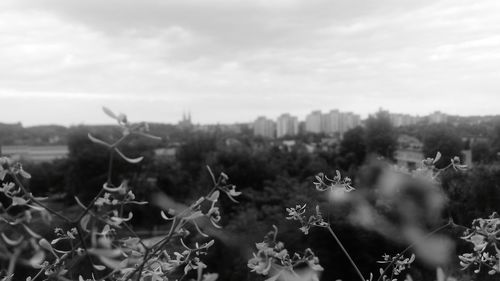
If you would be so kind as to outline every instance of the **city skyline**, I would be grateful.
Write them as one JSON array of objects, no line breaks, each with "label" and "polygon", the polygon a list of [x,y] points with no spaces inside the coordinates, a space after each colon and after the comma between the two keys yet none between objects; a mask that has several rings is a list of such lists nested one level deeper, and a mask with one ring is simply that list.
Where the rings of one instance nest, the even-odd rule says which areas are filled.
[{"label": "city skyline", "polygon": [[[375,112],[370,112],[364,115],[359,113],[335,108],[336,109],[318,110],[311,110],[305,114],[299,115],[294,112],[280,112],[274,116],[268,116],[256,113],[251,119],[242,121],[226,121],[210,123],[211,122],[202,122],[196,119],[196,114],[189,110],[182,110],[180,116],[170,122],[162,121],[156,121],[136,119],[131,119],[131,115],[127,114],[129,113],[112,110],[117,113],[124,113],[132,123],[137,122],[142,122],[164,124],[169,124],[185,126],[187,120],[192,125],[206,125],[229,124],[253,124],[257,119],[262,118],[275,122],[283,115],[288,114],[297,118],[297,122],[306,125],[308,116],[312,113],[318,112],[323,113],[330,113],[333,111],[338,111],[344,113],[352,114],[358,117],[361,121],[365,120],[380,111],[389,112],[391,120],[395,126],[408,125],[408,121],[405,122],[400,119],[410,118],[414,121],[409,121],[411,124],[415,123],[414,120],[426,117],[440,119],[452,116],[467,117],[477,117],[498,116],[500,114],[492,115],[453,115],[438,110],[422,115],[414,115],[406,113],[392,112],[384,108],[378,108]],[[73,123],[66,123],[62,122],[58,123],[40,123],[32,124],[19,121],[10,122],[0,119],[0,123],[7,124],[20,124],[26,127],[56,125],[68,127],[82,125],[110,125],[115,122],[103,114],[102,107],[100,107],[97,113],[102,115],[100,122],[92,123],[87,122]],[[438,120],[439,121],[430,121],[436,123],[443,122]]]}]

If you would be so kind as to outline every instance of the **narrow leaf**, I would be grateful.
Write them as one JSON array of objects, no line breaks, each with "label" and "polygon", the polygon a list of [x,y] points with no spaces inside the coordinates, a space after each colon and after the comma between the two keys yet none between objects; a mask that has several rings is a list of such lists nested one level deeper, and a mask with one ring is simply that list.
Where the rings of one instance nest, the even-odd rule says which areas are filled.
[{"label": "narrow leaf", "polygon": [[433,164],[437,163],[441,158],[441,153],[438,151],[433,161]]},{"label": "narrow leaf", "polygon": [[106,269],[106,267],[102,265],[93,265],[94,268],[99,271],[102,271]]},{"label": "narrow leaf", "polygon": [[208,235],[203,232],[195,221],[193,221],[193,223],[196,229],[199,233],[201,235],[204,237],[209,237],[209,235]]},{"label": "narrow leaf", "polygon": [[106,107],[103,106],[102,109],[105,114],[114,119],[117,120],[118,118],[111,110]]},{"label": "narrow leaf", "polygon": [[133,164],[136,164],[142,161],[144,157],[142,156],[141,156],[137,158],[129,158],[124,155],[118,148],[115,148],[115,151],[126,161]]},{"label": "narrow leaf", "polygon": [[93,136],[89,133],[88,134],[88,138],[94,143],[102,145],[106,147],[111,147],[111,145]]},{"label": "narrow leaf", "polygon": [[81,220],[80,222],[80,226],[81,226],[83,230],[87,231],[87,226],[89,222],[91,217],[90,214],[86,214]]},{"label": "narrow leaf", "polygon": [[162,138],[157,136],[152,135],[147,133],[141,132],[137,133],[137,134],[151,139],[158,140],[162,140]]},{"label": "narrow leaf", "polygon": [[2,233],[0,234],[5,243],[9,245],[10,246],[17,246],[23,241],[24,237],[24,236],[19,237],[17,240],[9,239],[11,238],[7,237],[4,233]]},{"label": "narrow leaf", "polygon": [[38,239],[42,238],[43,237],[32,230],[27,226],[24,223],[23,226],[27,233],[31,236]]},{"label": "narrow leaf", "polygon": [[206,167],[210,175],[214,185],[217,185],[217,183],[214,175],[210,167],[207,165]]},{"label": "narrow leaf", "polygon": [[21,169],[19,172],[19,173],[22,177],[26,179],[30,179],[31,177],[31,175],[25,171]]},{"label": "narrow leaf", "polygon": [[75,200],[79,206],[85,210],[87,207],[81,202],[77,196],[74,196]]}]

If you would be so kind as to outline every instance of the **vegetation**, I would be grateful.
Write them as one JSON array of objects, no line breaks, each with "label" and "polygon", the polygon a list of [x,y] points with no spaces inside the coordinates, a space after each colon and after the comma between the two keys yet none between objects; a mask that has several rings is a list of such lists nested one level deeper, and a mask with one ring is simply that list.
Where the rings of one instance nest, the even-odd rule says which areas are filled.
[{"label": "vegetation", "polygon": [[[435,153],[410,174],[402,172],[391,164],[365,157],[372,152],[390,160],[396,148],[395,137],[399,129],[393,128],[383,114],[371,118],[364,128],[358,127],[346,133],[339,145],[309,153],[299,145],[290,150],[257,138],[220,132],[187,132],[171,128],[172,136],[165,141],[166,132],[143,123],[131,124],[127,119],[106,109],[106,113],[118,123],[117,127],[73,127],[67,137],[70,153],[68,158],[38,165],[28,163],[22,166],[11,159],[1,157],[0,222],[0,278],[4,280],[73,280],[80,279],[103,280],[310,280],[446,280],[448,274],[460,280],[469,280],[471,276],[483,280],[493,280],[499,276],[497,244],[499,219],[495,213],[499,202],[500,169],[494,164],[493,150],[481,149],[491,158],[466,171],[454,154],[463,143],[454,132],[429,126],[419,131],[429,154]],[[155,156],[154,149],[174,142],[179,143],[175,160]],[[162,135],[161,140],[150,133]]]}]

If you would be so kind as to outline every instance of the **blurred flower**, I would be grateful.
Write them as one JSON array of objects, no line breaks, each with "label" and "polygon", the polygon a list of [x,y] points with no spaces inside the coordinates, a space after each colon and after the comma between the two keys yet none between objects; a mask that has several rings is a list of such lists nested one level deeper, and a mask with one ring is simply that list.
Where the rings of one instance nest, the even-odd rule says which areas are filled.
[{"label": "blurred flower", "polygon": [[[323,269],[319,263],[319,259],[315,256],[311,249],[306,249],[303,254],[295,253],[291,256],[285,248],[283,242],[276,241],[277,229],[274,225],[274,230],[267,234],[263,242],[256,243],[257,253],[253,253],[253,257],[248,262],[248,266],[252,272],[266,276],[271,273],[274,275],[266,280],[276,280],[281,277],[288,276],[287,273],[291,273],[291,276],[298,276],[295,271],[296,267],[303,265],[307,265],[312,271],[316,272],[323,271]],[[280,278],[283,280],[292,280],[288,278]],[[317,277],[317,273],[313,275]]]}]

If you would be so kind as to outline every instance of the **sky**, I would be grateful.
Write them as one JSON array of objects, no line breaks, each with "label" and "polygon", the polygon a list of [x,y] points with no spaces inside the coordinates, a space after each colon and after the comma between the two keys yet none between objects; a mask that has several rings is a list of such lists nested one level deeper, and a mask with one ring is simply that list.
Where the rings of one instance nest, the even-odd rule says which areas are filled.
[{"label": "sky", "polygon": [[250,122],[262,115],[275,118],[282,113],[289,112],[302,118],[313,110],[327,111],[336,108],[365,116],[381,108],[397,113],[426,115],[436,110],[459,115],[500,115],[500,0],[344,0],[135,0],[36,0],[1,0],[0,5],[0,123],[21,122],[25,125],[54,124],[99,124],[112,122],[101,112],[102,105],[127,114],[131,121],[144,121],[174,123],[180,120],[184,112],[190,111],[194,124]]}]

